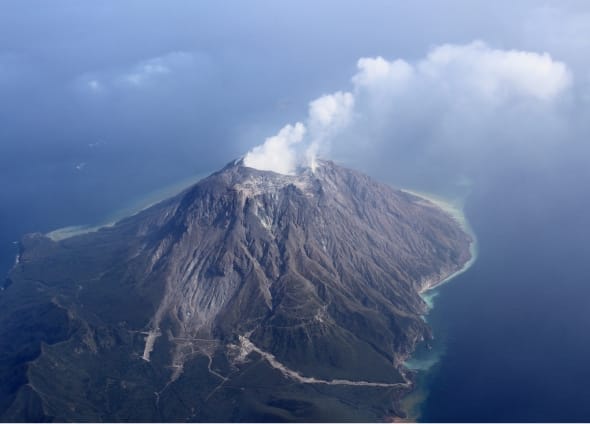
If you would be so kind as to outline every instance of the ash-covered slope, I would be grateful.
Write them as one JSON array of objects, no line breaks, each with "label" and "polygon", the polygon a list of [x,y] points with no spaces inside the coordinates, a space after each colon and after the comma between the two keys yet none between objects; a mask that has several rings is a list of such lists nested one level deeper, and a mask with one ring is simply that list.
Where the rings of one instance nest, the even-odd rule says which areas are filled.
[{"label": "ash-covered slope", "polygon": [[10,275],[11,285],[0,294],[0,416],[4,419],[115,420],[376,420],[394,412],[392,402],[409,385],[400,365],[420,339],[428,336],[428,329],[421,317],[426,308],[418,293],[461,267],[469,258],[470,239],[452,218],[426,201],[376,182],[361,174],[324,161],[316,169],[289,176],[246,168],[238,160],[179,195],[106,229],[56,242],[38,234],[25,237],[19,262]]}]

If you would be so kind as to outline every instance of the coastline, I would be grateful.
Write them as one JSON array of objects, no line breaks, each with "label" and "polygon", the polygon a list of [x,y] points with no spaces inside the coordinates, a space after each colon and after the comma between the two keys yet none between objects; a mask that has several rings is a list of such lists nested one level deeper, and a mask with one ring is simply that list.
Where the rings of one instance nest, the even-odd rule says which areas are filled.
[{"label": "coastline", "polygon": [[[416,196],[431,207],[435,207],[445,212],[470,236],[472,241],[469,246],[470,258],[457,270],[428,282],[422,287],[419,293],[421,297],[428,306],[424,318],[434,306],[433,300],[438,294],[437,289],[468,270],[477,259],[477,239],[463,212],[463,199],[452,200],[434,194],[406,189],[400,189],[404,192]],[[160,202],[180,193],[203,178],[206,174],[199,174],[150,192],[146,195],[136,198],[125,207],[118,210],[105,220],[103,224],[71,226],[63,227],[44,234],[55,241],[59,241],[83,234],[94,232],[104,228],[111,227],[124,218],[132,216]],[[406,383],[411,389],[404,395],[395,401],[399,403],[401,411],[406,414],[406,418],[396,417],[389,417],[398,422],[416,422],[419,418],[419,407],[427,397],[425,392],[421,390],[418,372],[425,372],[439,360],[435,357],[424,360],[415,360],[417,351],[416,346],[414,350],[401,365],[408,373],[403,373]]]},{"label": "coastline", "polygon": [[96,225],[79,225],[62,227],[51,231],[44,235],[54,241],[59,241],[79,235],[95,232],[103,228],[112,227],[118,222],[125,218],[133,216],[154,205],[178,194],[185,190],[199,181],[207,175],[207,173],[201,173],[152,191],[143,196],[139,196],[131,202],[106,218],[104,222]]},{"label": "coastline", "polygon": [[420,290],[420,294],[429,305],[430,303],[425,297],[427,293],[439,287],[465,272],[474,264],[477,259],[478,253],[478,244],[477,237],[466,217],[463,210],[464,206],[464,199],[447,199],[441,196],[435,194],[405,189],[400,190],[420,198],[432,204],[445,212],[458,223],[462,230],[470,236],[472,240],[469,247],[470,255],[470,259],[459,269],[453,272],[442,279],[426,286]]},{"label": "coastline", "polygon": [[[435,194],[405,189],[401,191],[411,194],[441,209],[453,218],[460,226],[462,230],[470,236],[472,241],[469,246],[470,258],[457,270],[440,279],[436,280],[424,285],[419,293],[428,308],[423,318],[427,322],[426,316],[434,307],[434,300],[439,294],[439,288],[470,269],[477,259],[478,255],[478,243],[477,238],[464,213],[464,198],[448,199]],[[420,408],[428,396],[428,391],[425,387],[426,381],[425,375],[431,367],[435,366],[444,352],[444,346],[437,346],[433,348],[430,344],[427,348],[417,346],[412,353],[403,363],[403,367],[412,373],[413,386],[411,390],[401,397],[399,405],[401,410],[405,413],[405,417],[398,417],[396,421],[401,422],[418,422],[421,414]]]}]

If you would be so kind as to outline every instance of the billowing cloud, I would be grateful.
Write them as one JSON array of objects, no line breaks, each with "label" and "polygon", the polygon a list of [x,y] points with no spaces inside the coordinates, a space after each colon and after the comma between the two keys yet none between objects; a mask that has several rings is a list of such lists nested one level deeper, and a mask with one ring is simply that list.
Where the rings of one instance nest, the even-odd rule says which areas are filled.
[{"label": "billowing cloud", "polygon": [[506,96],[518,96],[529,97],[540,100],[551,100],[561,93],[570,83],[571,77],[565,64],[553,60],[548,53],[540,54],[522,51],[491,49],[481,42],[475,42],[465,46],[447,45],[439,47],[431,52],[426,59],[418,65],[418,70],[421,77],[439,82],[450,81],[455,89],[467,89],[473,93],[492,100],[498,100]]},{"label": "billowing cloud", "polygon": [[[529,155],[541,150],[546,139],[559,140],[561,133],[560,116],[556,109],[564,101],[572,83],[571,73],[564,63],[552,59],[550,55],[523,51],[494,49],[479,41],[465,45],[444,45],[434,48],[421,60],[411,63],[400,59],[389,61],[382,58],[363,58],[358,61],[358,72],[352,79],[356,107],[354,113],[360,117],[348,130],[349,135],[333,147],[340,157],[357,159],[368,163],[380,157],[388,157],[404,175],[411,175],[412,168],[432,171],[453,168],[459,172],[501,159],[501,155],[516,154],[517,149],[527,150]],[[359,150],[358,143],[365,143],[369,148]]]},{"label": "billowing cloud", "polygon": [[[352,90],[323,96],[311,102],[305,123],[297,123],[308,130],[297,143],[277,143],[283,131],[246,155],[246,165],[291,174],[300,166],[313,166],[316,156],[333,154],[349,158],[361,157],[369,152],[396,154],[396,146],[407,155],[414,143],[422,155],[439,155],[443,157],[456,151],[469,155],[469,143],[483,154],[482,143],[525,142],[527,137],[522,132],[520,122],[526,122],[525,128],[539,128],[530,121],[554,119],[553,108],[568,90],[572,82],[571,73],[565,64],[555,60],[547,53],[494,49],[479,41],[464,45],[445,44],[434,48],[421,60],[412,63],[401,59],[389,60],[379,57],[358,59],[358,72],[351,78]],[[290,164],[278,166],[276,157],[287,157]],[[515,137],[507,137],[507,129],[511,129]],[[256,151],[256,161],[251,160]]]}]

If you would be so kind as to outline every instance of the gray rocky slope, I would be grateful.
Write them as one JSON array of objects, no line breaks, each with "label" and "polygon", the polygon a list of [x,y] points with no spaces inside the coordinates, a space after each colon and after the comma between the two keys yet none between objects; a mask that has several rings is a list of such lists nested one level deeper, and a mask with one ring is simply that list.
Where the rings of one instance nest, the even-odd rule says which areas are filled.
[{"label": "gray rocky slope", "polygon": [[425,200],[376,182],[359,173],[322,160],[314,172],[306,168],[293,177],[246,168],[237,160],[180,194],[106,229],[56,242],[38,234],[24,237],[20,260],[9,276],[10,285],[0,296],[0,417],[5,420],[228,420],[377,420],[398,412],[394,402],[411,384],[401,366],[418,341],[430,335],[422,316],[426,307],[418,293],[460,268],[469,258],[470,238],[452,218]]}]

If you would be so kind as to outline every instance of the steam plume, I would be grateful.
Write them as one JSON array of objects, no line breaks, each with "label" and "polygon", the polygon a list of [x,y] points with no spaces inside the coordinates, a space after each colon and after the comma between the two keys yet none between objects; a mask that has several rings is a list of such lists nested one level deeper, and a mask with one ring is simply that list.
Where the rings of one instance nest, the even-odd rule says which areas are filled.
[{"label": "steam plume", "polygon": [[571,75],[566,65],[552,59],[549,55],[523,51],[492,49],[482,42],[476,41],[465,45],[443,45],[435,48],[423,59],[414,63],[399,59],[389,61],[381,57],[359,59],[357,63],[358,72],[351,78],[352,90],[324,95],[310,102],[306,121],[288,125],[246,154],[244,161],[245,166],[287,174],[295,173],[299,167],[314,167],[317,155],[329,155],[333,143],[336,150],[358,151],[362,143],[370,143],[385,139],[399,141],[399,134],[412,134],[407,128],[423,129],[432,134],[429,141],[450,147],[460,139],[458,135],[471,132],[474,140],[487,138],[480,136],[488,130],[488,125],[508,110],[511,114],[548,108],[571,86]]}]

